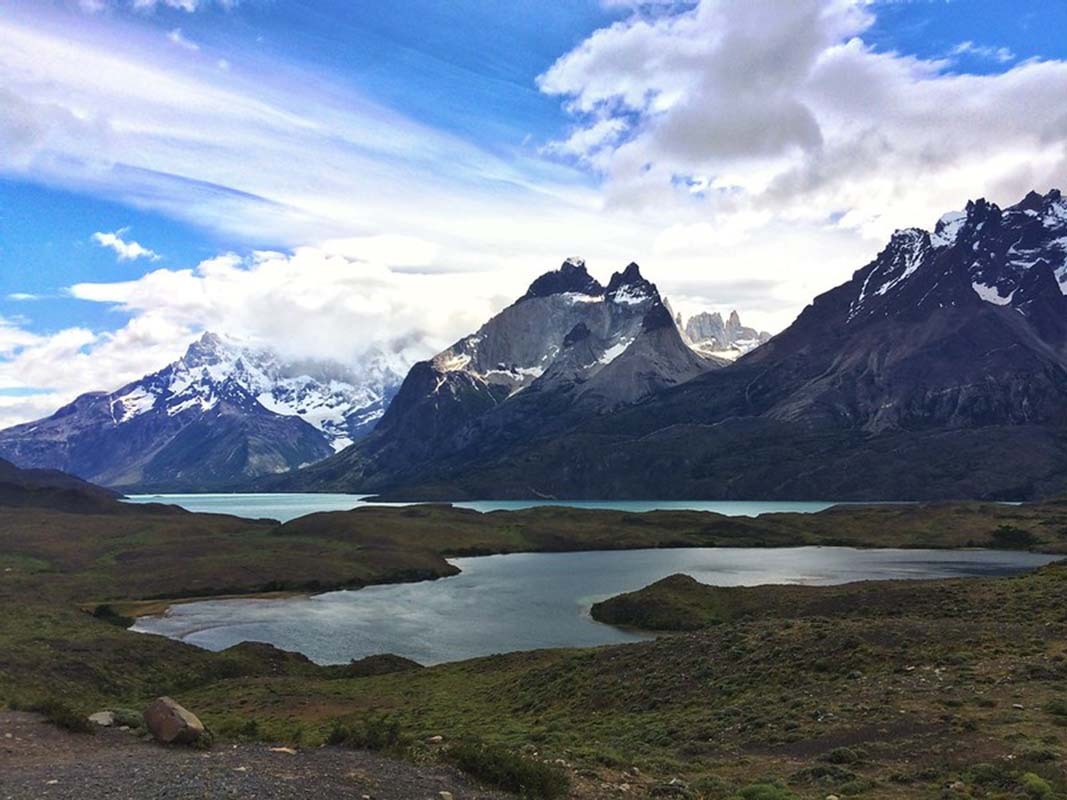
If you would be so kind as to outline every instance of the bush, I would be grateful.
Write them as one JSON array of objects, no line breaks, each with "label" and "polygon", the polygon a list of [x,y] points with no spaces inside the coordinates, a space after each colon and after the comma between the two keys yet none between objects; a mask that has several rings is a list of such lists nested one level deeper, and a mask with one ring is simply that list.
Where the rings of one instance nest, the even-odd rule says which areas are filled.
[{"label": "bush", "polygon": [[1020,779],[1019,784],[1027,796],[1036,800],[1043,800],[1052,796],[1053,790],[1051,785],[1044,779],[1033,773],[1025,773]]},{"label": "bush", "polygon": [[359,749],[382,751],[402,752],[410,748],[412,742],[410,737],[405,735],[395,721],[383,717],[366,720],[357,725],[346,725],[336,721],[326,738],[327,744],[338,745]]},{"label": "bush", "polygon": [[992,546],[998,548],[1012,549],[1019,548],[1027,548],[1039,543],[1039,539],[1027,530],[1008,525],[1001,525],[992,533]]},{"label": "bush", "polygon": [[866,757],[866,752],[859,748],[839,747],[823,755],[820,759],[832,764],[845,765],[857,764],[863,761]]},{"label": "bush", "polygon": [[91,614],[96,618],[122,628],[129,628],[134,624],[135,620],[134,618],[119,614],[110,604],[102,604],[96,606]]},{"label": "bush", "polygon": [[121,707],[112,709],[115,726],[127,726],[134,729],[142,728],[145,724],[142,712],[135,709]]},{"label": "bush", "polygon": [[1050,701],[1045,705],[1044,710],[1053,715],[1059,717],[1067,717],[1067,700],[1061,698],[1057,698]]},{"label": "bush", "polygon": [[86,715],[77,711],[63,700],[56,698],[47,698],[27,706],[27,710],[42,714],[51,723],[70,732],[91,734],[95,733],[96,726],[88,720]]},{"label": "bush", "polygon": [[490,785],[518,794],[522,797],[537,800],[555,800],[568,796],[571,781],[565,771],[559,767],[524,757],[502,747],[480,742],[466,742],[453,746],[448,752],[448,758],[460,770]]},{"label": "bush", "polygon": [[740,790],[737,795],[738,800],[797,800],[796,795],[791,792],[782,785],[775,783],[760,783],[748,786]]},{"label": "bush", "polygon": [[820,764],[804,768],[791,775],[791,781],[799,783],[842,783],[857,779],[856,773],[836,764],[830,765]]}]

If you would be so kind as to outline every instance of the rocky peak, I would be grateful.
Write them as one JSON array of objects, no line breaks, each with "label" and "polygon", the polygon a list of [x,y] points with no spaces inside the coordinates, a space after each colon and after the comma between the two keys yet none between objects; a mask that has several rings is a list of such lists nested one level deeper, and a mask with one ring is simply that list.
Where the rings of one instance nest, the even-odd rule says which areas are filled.
[{"label": "rocky peak", "polygon": [[650,302],[661,304],[659,294],[654,284],[648,281],[642,276],[639,266],[635,263],[631,262],[623,271],[614,273],[609,282],[605,295],[606,299],[612,302],[622,304],[637,305]]},{"label": "rocky peak", "polygon": [[609,294],[617,290],[624,285],[639,285],[648,283],[641,274],[639,265],[632,262],[620,272],[613,273],[608,285],[607,290]]},{"label": "rocky peak", "polygon": [[769,334],[744,325],[737,310],[732,310],[725,321],[719,312],[702,312],[690,318],[684,328],[685,336],[694,347],[706,354],[713,354],[730,359],[747,352],[765,342],[770,338]]},{"label": "rocky peak", "polygon": [[197,367],[215,363],[221,360],[229,349],[222,337],[210,331],[205,331],[199,339],[190,344],[181,360],[186,367]]},{"label": "rocky peak", "polygon": [[535,279],[526,292],[517,302],[522,302],[533,298],[544,297],[557,294],[574,293],[596,297],[604,295],[604,287],[588,273],[585,263],[582,259],[573,257],[565,260],[559,269],[546,273]]},{"label": "rocky peak", "polygon": [[1031,191],[1017,204],[1004,209],[982,198],[967,203],[963,211],[946,213],[936,224],[933,235],[915,228],[897,232],[875,260],[857,274],[852,290],[856,294],[847,314],[849,323],[880,318],[974,304],[976,300],[999,306],[1010,306],[1026,317],[1032,313],[1052,313],[1047,303],[1039,308],[1031,304],[1036,293],[1057,305],[1065,305],[1050,292],[1053,284],[1067,290],[1067,205],[1057,189],[1043,195]]}]

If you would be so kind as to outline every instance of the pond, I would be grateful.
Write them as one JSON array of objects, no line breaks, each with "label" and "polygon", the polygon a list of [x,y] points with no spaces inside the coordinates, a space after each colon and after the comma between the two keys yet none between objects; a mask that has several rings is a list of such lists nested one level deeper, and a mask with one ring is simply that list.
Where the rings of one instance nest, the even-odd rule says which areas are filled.
[{"label": "pond", "polygon": [[215,651],[243,641],[268,642],[282,649],[301,652],[320,664],[342,663],[376,653],[395,653],[427,665],[516,650],[610,644],[639,640],[643,635],[594,622],[588,614],[592,603],[622,592],[635,590],[679,571],[711,585],[809,584],[824,585],[871,579],[910,579],[1013,574],[1059,559],[1055,556],[1020,552],[973,550],[864,550],[836,547],[801,547],[797,548],[699,548],[539,554],[519,554],[452,559],[463,573],[435,581],[331,592],[310,597],[205,601],[174,606],[164,616],[140,618],[133,629],[179,639]]}]

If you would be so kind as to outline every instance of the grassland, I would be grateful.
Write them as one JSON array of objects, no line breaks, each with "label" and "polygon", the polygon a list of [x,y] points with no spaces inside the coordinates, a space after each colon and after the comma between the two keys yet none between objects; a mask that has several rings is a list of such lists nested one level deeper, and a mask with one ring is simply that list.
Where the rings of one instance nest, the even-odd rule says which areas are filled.
[{"label": "grassland", "polygon": [[753,520],[687,512],[636,514],[549,509],[485,514],[439,507],[371,510],[315,515],[284,525],[219,516],[165,513],[75,514],[13,508],[0,512],[0,700],[24,705],[58,694],[87,712],[106,706],[135,707],[159,693],[171,694],[199,714],[221,739],[252,737],[310,745],[324,742],[338,724],[354,728],[385,719],[410,744],[410,758],[436,758],[420,741],[437,734],[452,742],[479,740],[566,763],[581,797],[648,796],[732,797],[750,784],[779,782],[778,796],[932,797],[953,783],[952,796],[1009,797],[1067,793],[1061,754],[1067,742],[1067,568],[1052,566],[1021,577],[856,585],[815,590],[769,587],[723,592],[676,581],[634,604],[691,631],[635,645],[505,655],[394,673],[321,667],[265,646],[243,645],[218,654],[127,631],[119,623],[132,604],[148,599],[315,589],[434,577],[451,572],[445,556],[475,553],[698,545],[1023,546],[1055,552],[1067,550],[1067,506],[932,505],[846,508],[815,515],[772,514]]}]

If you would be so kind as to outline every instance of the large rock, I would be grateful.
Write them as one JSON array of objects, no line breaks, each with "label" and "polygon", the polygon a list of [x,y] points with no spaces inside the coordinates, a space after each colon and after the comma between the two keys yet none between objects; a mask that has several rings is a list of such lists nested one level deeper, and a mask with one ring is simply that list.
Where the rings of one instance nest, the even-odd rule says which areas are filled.
[{"label": "large rock", "polygon": [[144,712],[145,723],[152,736],[158,741],[165,744],[194,744],[205,735],[205,728],[196,716],[169,697],[160,697],[149,705]]}]

